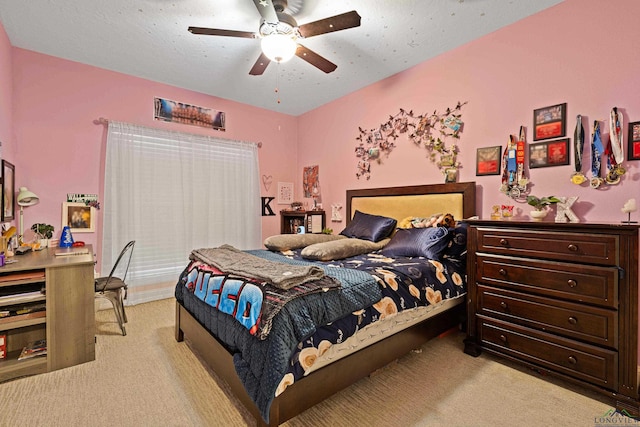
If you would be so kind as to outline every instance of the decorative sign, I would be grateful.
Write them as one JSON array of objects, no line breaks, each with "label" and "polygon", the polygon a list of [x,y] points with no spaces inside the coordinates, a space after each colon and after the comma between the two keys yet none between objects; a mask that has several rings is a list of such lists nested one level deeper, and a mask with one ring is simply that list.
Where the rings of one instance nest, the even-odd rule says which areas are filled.
[{"label": "decorative sign", "polygon": [[270,204],[274,199],[274,197],[261,197],[262,205],[262,216],[274,216],[276,215],[270,205]]},{"label": "decorative sign", "polygon": [[98,200],[98,195],[96,194],[86,194],[68,193],[67,196],[67,202],[81,203],[85,203],[94,202]]},{"label": "decorative sign", "polygon": [[212,128],[216,130],[225,131],[225,114],[226,113],[208,108],[200,107],[184,103],[156,97],[154,99],[154,119],[163,121],[193,125],[208,128]]}]

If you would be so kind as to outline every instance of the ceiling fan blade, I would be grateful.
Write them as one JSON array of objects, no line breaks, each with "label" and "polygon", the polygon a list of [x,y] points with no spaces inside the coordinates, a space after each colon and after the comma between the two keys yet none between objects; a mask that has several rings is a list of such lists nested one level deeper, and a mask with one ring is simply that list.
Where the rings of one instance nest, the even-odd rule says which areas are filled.
[{"label": "ceiling fan blade", "polygon": [[269,64],[271,62],[269,58],[263,53],[261,53],[261,54],[256,62],[253,66],[249,73],[251,75],[262,75]]},{"label": "ceiling fan blade", "polygon": [[273,24],[278,24],[279,20],[276,13],[276,10],[271,0],[253,0],[255,5],[265,22]]},{"label": "ceiling fan blade", "polygon": [[337,67],[337,65],[333,63],[302,45],[298,44],[296,52],[296,56],[297,56],[326,73],[330,73],[334,71]]},{"label": "ceiling fan blade", "polygon": [[193,34],[204,35],[227,36],[231,37],[254,38],[258,37],[256,33],[252,32],[229,30],[217,29],[198,27],[189,27],[187,30]]},{"label": "ceiling fan blade", "polygon": [[306,38],[318,35],[337,31],[360,26],[361,22],[361,16],[355,11],[345,13],[305,24],[299,26],[299,31],[302,36]]}]

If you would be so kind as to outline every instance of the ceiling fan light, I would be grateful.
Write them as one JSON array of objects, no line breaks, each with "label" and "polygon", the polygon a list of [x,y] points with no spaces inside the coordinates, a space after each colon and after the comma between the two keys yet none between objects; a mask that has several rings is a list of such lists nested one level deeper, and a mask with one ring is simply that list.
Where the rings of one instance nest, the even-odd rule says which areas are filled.
[{"label": "ceiling fan light", "polygon": [[261,43],[261,47],[264,54],[271,60],[279,63],[288,61],[294,56],[297,48],[297,45],[295,41],[291,36],[282,34],[272,34],[262,38]]}]

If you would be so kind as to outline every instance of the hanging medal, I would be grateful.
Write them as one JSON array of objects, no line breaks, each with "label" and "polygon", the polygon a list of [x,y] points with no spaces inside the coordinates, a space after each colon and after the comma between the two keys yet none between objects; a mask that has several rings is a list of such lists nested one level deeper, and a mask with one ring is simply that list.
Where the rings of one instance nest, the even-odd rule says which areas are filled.
[{"label": "hanging medal", "polygon": [[610,114],[610,139],[606,149],[607,159],[607,169],[606,182],[609,184],[616,184],[620,181],[620,177],[625,174],[626,171],[622,164],[624,160],[623,138],[622,129],[623,119],[622,114],[619,113],[617,107],[613,107]]},{"label": "hanging medal", "polygon": [[512,197],[519,197],[519,192],[517,189],[517,169],[518,171],[516,156],[517,158],[517,146],[514,135],[510,135],[510,141],[508,147],[507,167],[508,177],[508,181],[509,195]]},{"label": "hanging medal", "polygon": [[503,153],[502,163],[503,167],[503,171],[502,175],[500,191],[508,196],[509,194],[509,177],[508,162],[509,156],[510,142],[508,142]]},{"label": "hanging medal", "polygon": [[605,181],[600,177],[601,167],[601,157],[603,153],[604,149],[601,139],[600,131],[600,127],[598,121],[594,121],[594,130],[592,135],[591,148],[591,156],[592,164],[591,168],[592,176],[590,183],[591,188],[597,189]]},{"label": "hanging medal", "polygon": [[528,182],[524,174],[525,147],[526,143],[526,134],[524,126],[520,126],[519,139],[516,145],[516,153],[517,173],[516,177],[517,181],[516,183],[518,190],[518,196],[520,196],[521,192],[525,191]]},{"label": "hanging medal", "polygon": [[582,122],[582,116],[577,114],[577,122],[576,127],[574,133],[574,155],[575,171],[571,177],[571,181],[573,184],[580,185],[588,180],[582,172],[582,158],[584,146],[584,128]]},{"label": "hanging medal", "polygon": [[501,192],[514,199],[520,197],[526,189],[528,182],[524,175],[524,162],[526,146],[525,137],[525,128],[521,125],[519,140],[513,135],[511,135],[503,154],[503,162],[504,168],[502,178],[502,183],[500,189]]}]

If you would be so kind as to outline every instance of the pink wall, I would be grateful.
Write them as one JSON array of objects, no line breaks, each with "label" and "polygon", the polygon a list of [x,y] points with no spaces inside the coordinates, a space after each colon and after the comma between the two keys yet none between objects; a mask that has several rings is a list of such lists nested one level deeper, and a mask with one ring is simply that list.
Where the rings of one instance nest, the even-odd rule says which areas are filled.
[{"label": "pink wall", "polygon": [[[102,171],[106,128],[93,122],[100,117],[147,126],[244,141],[263,142],[259,152],[261,174],[272,175],[274,183],[268,192],[263,186],[263,196],[275,196],[277,181],[293,182],[296,158],[297,118],[206,95],[53,57],[15,48],[13,52],[13,75],[14,105],[13,118],[17,148],[16,170],[18,186],[26,186],[40,196],[40,204],[25,209],[25,230],[35,222],[48,222],[56,227],[56,236],[61,232],[61,203],[66,200],[67,193],[102,193]],[[226,132],[222,132],[186,125],[153,121],[153,103],[154,95],[226,112]],[[263,235],[279,233],[279,217],[263,217]],[[73,236],[77,240],[82,239],[99,247],[100,233]]]},{"label": "pink wall", "polygon": [[[599,120],[608,140],[608,114],[615,105],[623,112],[626,130],[628,121],[640,121],[640,86],[638,82],[640,56],[636,55],[640,31],[636,18],[640,15],[640,3],[636,0],[567,0],[556,6],[452,51],[307,113],[299,118],[298,176],[304,166],[319,164],[324,205],[345,203],[345,189],[385,186],[397,186],[444,182],[443,174],[426,158],[427,150],[415,146],[403,136],[396,141],[397,146],[388,158],[382,158],[382,164],[372,164],[371,180],[356,179],[356,158],[354,152],[359,126],[368,129],[376,127],[401,108],[419,113],[445,110],[460,101],[469,101],[462,111],[464,127],[459,144],[461,151],[459,158],[463,165],[458,181],[477,181],[479,198],[478,212],[488,218],[492,204],[509,204],[511,199],[499,192],[500,176],[475,177],[476,148],[506,144],[510,134],[517,134],[521,125],[527,126],[527,142],[533,142],[532,123],[533,109],[567,102],[567,136],[572,138],[577,114],[583,114],[586,133],[590,134],[593,121]],[[535,195],[580,196],[575,211],[582,221],[618,222],[623,219],[620,209],[629,197],[639,197],[640,161],[625,162],[628,171],[620,184],[596,190],[571,184],[569,179],[573,170],[573,159],[571,165],[534,169],[528,173],[533,183],[531,192]],[[530,209],[526,204],[517,204],[526,217]],[[336,233],[344,227],[344,223],[332,225]]]},{"label": "pink wall", "polygon": [[[572,136],[576,113],[582,114],[589,125],[594,120],[606,120],[612,106],[618,106],[624,113],[625,122],[640,120],[640,87],[635,83],[640,60],[634,53],[640,30],[633,20],[640,12],[640,4],[634,0],[616,0],[616,8],[605,7],[605,0],[566,0],[559,5],[317,109],[297,118],[45,55],[10,47],[4,31],[0,32],[0,87],[5,95],[0,100],[0,138],[3,142],[3,156],[17,164],[17,185],[25,185],[41,196],[41,204],[25,209],[25,229],[35,222],[49,222],[59,229],[61,205],[68,193],[102,193],[101,171],[105,129],[92,121],[100,117],[150,126],[264,143],[260,153],[261,174],[274,179],[269,191],[262,187],[263,196],[276,196],[277,182],[293,182],[299,195],[304,166],[319,164],[323,202],[328,212],[332,203],[345,202],[345,189],[444,182],[441,172],[426,158],[427,152],[400,137],[395,150],[379,164],[374,164],[370,181],[355,178],[356,159],[354,152],[358,127],[373,128],[403,107],[418,112],[441,111],[461,101],[469,101],[461,112],[465,125],[460,142],[460,181],[475,181],[479,184],[478,209],[483,216],[488,216],[491,205],[511,202],[499,190],[499,176],[475,177],[476,148],[503,144],[525,124],[528,141],[532,142],[532,109],[564,102],[568,104],[568,136]],[[638,197],[639,162],[627,162],[628,171],[620,185],[597,190],[573,185],[569,181],[573,165],[530,170],[534,195],[580,196],[576,211],[583,221],[617,222],[623,218],[619,208],[630,197]],[[226,111],[228,132],[222,133],[184,125],[157,122],[152,119],[152,102],[155,95]],[[263,218],[263,236],[279,233],[279,216]],[[82,235],[82,239],[99,246],[100,234]],[[345,223],[329,225],[338,233]],[[518,205],[526,215],[528,206]],[[276,212],[282,206],[271,203]]]},{"label": "pink wall", "polygon": [[11,162],[14,162],[15,150],[13,132],[13,112],[12,108],[13,98],[13,92],[12,83],[13,79],[12,68],[12,48],[4,28],[0,25],[0,92],[3,96],[0,96],[0,138],[2,153],[1,157]]}]

